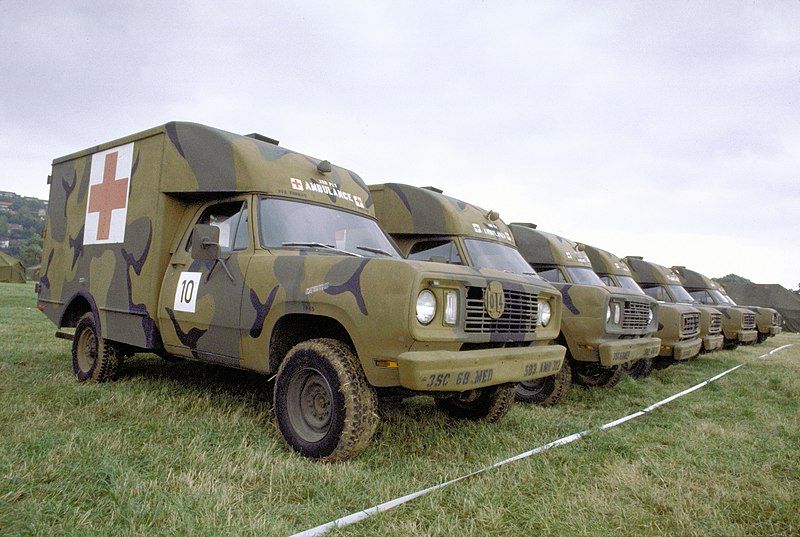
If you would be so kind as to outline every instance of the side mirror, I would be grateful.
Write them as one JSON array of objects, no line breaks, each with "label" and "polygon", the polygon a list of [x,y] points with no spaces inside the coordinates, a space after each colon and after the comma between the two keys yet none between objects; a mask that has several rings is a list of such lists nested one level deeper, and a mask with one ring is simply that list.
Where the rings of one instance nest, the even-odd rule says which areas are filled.
[{"label": "side mirror", "polygon": [[221,231],[217,227],[205,224],[196,224],[192,233],[191,255],[193,259],[202,261],[219,259],[220,255],[219,236]]}]

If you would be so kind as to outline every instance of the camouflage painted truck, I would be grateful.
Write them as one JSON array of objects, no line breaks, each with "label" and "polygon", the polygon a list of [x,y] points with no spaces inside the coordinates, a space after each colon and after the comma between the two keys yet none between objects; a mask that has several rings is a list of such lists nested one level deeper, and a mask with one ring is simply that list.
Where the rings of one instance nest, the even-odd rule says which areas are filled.
[{"label": "camouflage painted truck", "polygon": [[611,387],[625,375],[626,367],[635,367],[640,360],[648,360],[658,355],[661,341],[653,335],[657,331],[658,307],[656,301],[644,295],[623,288],[606,286],[592,270],[588,257],[577,249],[575,243],[565,238],[538,230],[535,225],[514,223],[509,228],[524,259],[542,277],[553,284],[561,293],[563,305],[560,341],[568,348],[568,362],[571,368],[573,381],[585,386]]},{"label": "camouflage painted truck", "polygon": [[552,374],[562,354],[559,348],[502,346],[519,341],[517,335],[465,330],[466,290],[481,289],[489,315],[499,299],[493,281],[465,267],[426,264],[404,260],[375,219],[369,190],[356,173],[279,147],[276,141],[259,135],[242,136],[196,124],[174,122],[54,160],[43,253],[44,265],[38,287],[38,306],[59,329],[57,335],[72,340],[72,367],[79,381],[111,380],[124,357],[140,351],[211,362],[275,376],[274,407],[276,425],[287,446],[307,457],[332,461],[347,459],[366,448],[378,424],[377,393],[394,388],[432,395],[453,416],[489,422],[499,419],[513,403],[515,384]]},{"label": "camouflage painted truck", "polygon": [[[689,354],[693,346],[703,342],[692,335],[691,330],[687,331],[688,325],[684,315],[700,313],[697,309],[691,306],[664,301],[659,304],[658,330],[655,335],[661,339],[661,349],[659,354],[663,357],[674,358],[676,353],[681,356]],[[622,287],[645,294],[645,292],[634,279],[630,268],[625,261],[610,252],[580,242],[577,248],[586,253],[594,270],[605,284]],[[662,360],[654,365],[665,366],[669,364],[669,360]],[[633,372],[632,376],[637,377],[639,372]]]},{"label": "camouflage painted truck", "polygon": [[[421,188],[404,184],[390,183],[369,186],[379,224],[395,240],[403,254],[409,259],[471,267],[474,272],[502,284],[503,298],[495,317],[484,315],[482,289],[468,289],[466,294],[465,325],[468,331],[483,331],[511,335],[515,341],[501,344],[507,346],[531,346],[539,348],[552,344],[559,334],[561,321],[561,295],[549,284],[538,277],[518,252],[509,229],[496,212],[486,210],[445,195],[439,190],[431,187]],[[557,374],[517,384],[517,400],[549,406],[558,402],[565,394],[570,382],[568,367],[563,367]],[[543,364],[549,370],[555,370],[563,360],[566,349],[560,345],[562,361]],[[479,344],[481,348],[489,348],[494,344]]]},{"label": "camouflage painted truck", "polygon": [[[734,348],[741,344],[751,344],[757,341],[761,342],[767,338],[765,334],[761,340],[757,324],[757,313],[754,308],[733,305],[729,298],[720,290],[720,286],[716,282],[700,273],[682,266],[671,267],[678,275],[684,288],[700,303],[710,305],[717,309],[723,314],[722,325],[726,347]],[[765,328],[765,333],[770,333],[775,316],[767,311],[766,319],[769,324]],[[781,327],[776,327],[778,333]]]},{"label": "camouflage painted truck", "polygon": [[721,284],[717,283],[717,288],[727,300],[730,305],[743,307],[756,314],[756,328],[758,332],[757,343],[763,343],[768,337],[772,337],[782,332],[782,318],[779,312],[773,308],[757,306],[740,306],[729,296],[727,292]]},{"label": "camouflage painted truck", "polygon": [[637,284],[650,296],[662,303],[669,303],[681,306],[686,310],[681,314],[682,323],[677,331],[674,325],[664,327],[664,333],[661,356],[680,361],[694,357],[704,350],[709,351],[721,348],[724,342],[721,324],[721,314],[713,308],[697,303],[681,285],[678,275],[669,268],[644,260],[639,256],[629,256],[622,259],[630,268]]}]

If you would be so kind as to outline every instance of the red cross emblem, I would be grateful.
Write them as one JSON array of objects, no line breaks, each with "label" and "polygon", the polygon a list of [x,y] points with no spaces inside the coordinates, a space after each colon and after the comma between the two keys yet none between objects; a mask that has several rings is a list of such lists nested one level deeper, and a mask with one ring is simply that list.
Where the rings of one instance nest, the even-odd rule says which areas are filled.
[{"label": "red cross emblem", "polygon": [[102,182],[91,186],[87,213],[98,213],[97,240],[108,240],[110,231],[112,211],[116,209],[126,209],[129,177],[116,179],[118,154],[116,151],[105,155],[103,178]]},{"label": "red cross emblem", "polygon": [[304,189],[303,184],[301,180],[295,178],[291,178],[290,180],[292,188],[296,190],[303,191]]}]

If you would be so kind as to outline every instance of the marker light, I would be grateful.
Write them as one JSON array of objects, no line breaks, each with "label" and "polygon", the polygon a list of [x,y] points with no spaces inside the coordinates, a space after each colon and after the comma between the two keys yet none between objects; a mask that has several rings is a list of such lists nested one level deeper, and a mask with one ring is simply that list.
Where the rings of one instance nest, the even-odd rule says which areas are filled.
[{"label": "marker light", "polygon": [[456,323],[458,307],[458,296],[456,291],[445,291],[445,298],[444,323],[452,326]]}]

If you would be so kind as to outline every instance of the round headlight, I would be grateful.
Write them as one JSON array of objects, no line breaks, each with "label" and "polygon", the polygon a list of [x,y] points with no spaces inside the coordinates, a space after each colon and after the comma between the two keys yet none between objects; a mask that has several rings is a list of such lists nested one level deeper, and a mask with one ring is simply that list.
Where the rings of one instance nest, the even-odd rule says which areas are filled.
[{"label": "round headlight", "polygon": [[648,325],[653,322],[654,317],[654,313],[652,308],[650,308],[648,312]]},{"label": "round headlight", "polygon": [[434,317],[436,310],[436,300],[434,294],[428,290],[422,290],[418,296],[416,304],[416,317],[421,324],[429,324]]},{"label": "round headlight", "polygon": [[609,322],[611,318],[612,313],[610,303],[607,307],[606,312],[606,322]]},{"label": "round headlight", "polygon": [[541,326],[545,327],[549,324],[551,317],[551,307],[549,301],[545,300],[539,300],[538,307],[539,321]]}]

